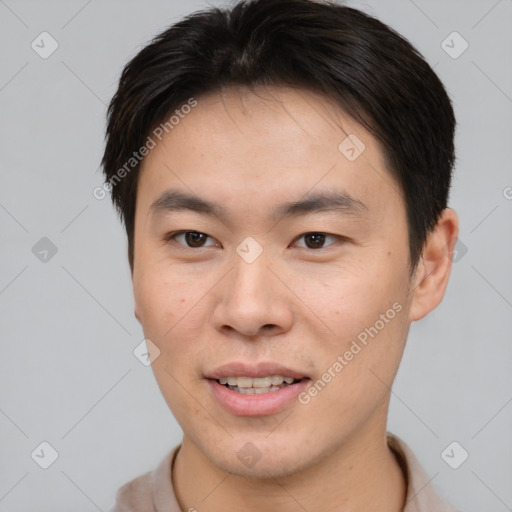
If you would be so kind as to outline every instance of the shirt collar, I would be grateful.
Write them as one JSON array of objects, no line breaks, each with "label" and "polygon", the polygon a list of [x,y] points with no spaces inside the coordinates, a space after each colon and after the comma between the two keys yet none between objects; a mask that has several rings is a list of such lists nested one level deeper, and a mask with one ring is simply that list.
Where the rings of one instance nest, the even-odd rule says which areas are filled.
[{"label": "shirt collar", "polygon": [[396,436],[388,432],[387,437],[388,445],[393,452],[405,476],[407,488],[406,500],[403,512],[458,512],[452,506],[445,502],[432,486],[432,481],[436,475],[429,477],[408,445]]}]

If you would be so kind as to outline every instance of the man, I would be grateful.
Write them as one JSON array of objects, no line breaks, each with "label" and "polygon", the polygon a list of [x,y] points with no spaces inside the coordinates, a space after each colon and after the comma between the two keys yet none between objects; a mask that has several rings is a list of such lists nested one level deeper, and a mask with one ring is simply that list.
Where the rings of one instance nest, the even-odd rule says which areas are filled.
[{"label": "man", "polygon": [[447,285],[458,228],[457,215],[447,205],[454,155],[455,114],[442,83],[417,51],[391,28],[357,10],[331,3],[302,0],[258,0],[240,3],[228,10],[213,9],[193,14],[162,33],[126,66],[108,112],[107,142],[103,162],[107,185],[126,227],[137,317],[143,328],[154,373],[163,396],[183,430],[183,442],[167,454],[156,469],[127,483],[119,490],[113,511],[252,511],[271,510],[416,512],[454,511],[435,491],[407,445],[386,431],[390,389],[402,356],[410,324],[430,313],[441,301]]}]

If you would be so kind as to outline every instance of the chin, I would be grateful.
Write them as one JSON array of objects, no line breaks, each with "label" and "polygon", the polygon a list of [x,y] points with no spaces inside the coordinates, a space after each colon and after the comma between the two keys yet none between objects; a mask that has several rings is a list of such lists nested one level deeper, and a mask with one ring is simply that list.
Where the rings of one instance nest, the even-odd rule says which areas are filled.
[{"label": "chin", "polygon": [[307,456],[304,452],[304,446],[311,446],[307,443],[284,437],[280,438],[270,439],[267,433],[259,438],[255,436],[238,436],[226,439],[224,443],[215,443],[215,447],[207,447],[206,455],[215,466],[230,474],[245,478],[265,479],[280,478],[294,474],[308,466]]},{"label": "chin", "polygon": [[301,468],[297,466],[298,462],[295,458],[291,460],[283,458],[278,455],[271,460],[269,459],[268,454],[263,454],[261,459],[252,466],[247,466],[240,462],[237,457],[227,461],[219,461],[217,466],[223,470],[233,475],[248,479],[268,480],[283,478],[297,473]]}]

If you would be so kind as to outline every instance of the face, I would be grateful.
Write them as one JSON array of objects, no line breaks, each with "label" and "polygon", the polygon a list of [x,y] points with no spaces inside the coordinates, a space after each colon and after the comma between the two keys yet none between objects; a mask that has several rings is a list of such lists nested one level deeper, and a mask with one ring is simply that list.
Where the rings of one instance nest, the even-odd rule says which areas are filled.
[{"label": "face", "polygon": [[[147,337],[161,352],[152,365],[160,389],[188,441],[218,467],[240,475],[281,477],[311,466],[355,440],[384,429],[391,384],[401,358],[410,322],[409,250],[405,206],[401,191],[384,164],[380,147],[370,133],[322,97],[307,91],[267,88],[254,91],[235,89],[197,98],[197,105],[169,131],[143,161],[137,193],[133,279],[136,315]],[[249,394],[233,391],[215,380],[221,376],[277,376],[288,373],[301,381],[270,392],[267,381],[230,381],[240,385],[267,385],[261,393]],[[260,457],[255,465],[243,464],[243,454]],[[232,362],[243,366],[221,369]]]}]

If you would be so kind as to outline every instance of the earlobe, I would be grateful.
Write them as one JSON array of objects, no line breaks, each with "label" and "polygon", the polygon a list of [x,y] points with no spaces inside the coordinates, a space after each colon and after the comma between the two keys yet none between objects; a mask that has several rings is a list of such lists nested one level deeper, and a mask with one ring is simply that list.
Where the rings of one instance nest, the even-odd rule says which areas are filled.
[{"label": "earlobe", "polygon": [[458,218],[456,212],[447,207],[442,213],[439,220],[434,229],[428,236],[421,258],[413,278],[411,291],[413,295],[409,312],[409,321],[416,321],[427,315],[441,302],[446,290],[452,266],[452,257],[458,234]]},{"label": "earlobe", "polygon": [[[134,315],[140,324],[141,323],[140,316],[138,310],[136,298],[135,293],[135,289],[133,290],[134,294],[134,298],[135,302],[134,309]],[[128,259],[130,267],[130,272],[132,283],[132,288],[134,284],[133,264],[132,261],[130,257],[130,252],[128,249]]]},{"label": "earlobe", "polygon": [[137,283],[133,283],[133,290],[134,310],[134,315],[138,322],[142,325],[142,321],[141,320],[142,316],[141,313],[141,309],[139,305],[139,301],[138,290],[136,284]]}]

